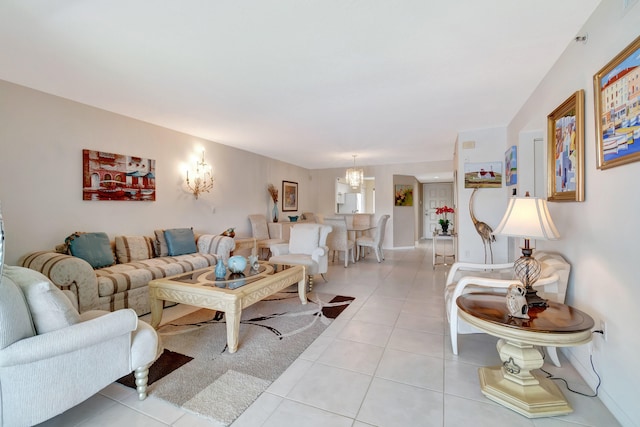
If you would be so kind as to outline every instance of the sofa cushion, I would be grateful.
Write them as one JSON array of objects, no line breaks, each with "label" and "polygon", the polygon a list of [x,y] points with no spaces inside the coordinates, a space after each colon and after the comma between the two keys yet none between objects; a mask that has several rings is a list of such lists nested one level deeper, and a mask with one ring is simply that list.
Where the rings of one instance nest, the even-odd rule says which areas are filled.
[{"label": "sofa cushion", "polygon": [[29,310],[24,296],[20,288],[15,282],[15,271],[21,267],[5,266],[3,270],[3,274],[0,278],[0,349],[3,349],[12,344],[22,339],[36,335],[30,316]]},{"label": "sofa cushion", "polygon": [[21,288],[28,305],[36,332],[42,334],[69,326],[79,322],[81,318],[69,299],[61,290],[51,283],[47,277],[36,271],[25,268],[20,268],[16,267],[12,273],[14,280]]},{"label": "sofa cushion", "polygon": [[115,245],[117,258],[119,263],[125,263],[133,261],[144,260],[149,259],[154,257],[154,243],[152,238],[145,236],[115,236]]},{"label": "sofa cushion", "polygon": [[195,237],[192,228],[179,228],[175,229],[169,229],[164,231],[164,235],[167,243],[168,253],[169,256],[175,256],[193,253],[197,252]]},{"label": "sofa cushion", "polygon": [[77,232],[65,238],[65,242],[68,246],[70,254],[83,259],[89,263],[94,268],[100,268],[115,264],[115,260],[109,239],[106,233],[101,232],[89,233],[81,233]]},{"label": "sofa cushion", "polygon": [[291,228],[289,251],[292,254],[302,254],[311,255],[315,249],[319,247],[319,232],[320,228],[314,225],[315,226],[306,227],[307,224],[301,224]]},{"label": "sofa cushion", "polygon": [[154,230],[155,238],[155,243],[156,247],[155,252],[157,257],[163,257],[168,256],[168,249],[163,229]]}]

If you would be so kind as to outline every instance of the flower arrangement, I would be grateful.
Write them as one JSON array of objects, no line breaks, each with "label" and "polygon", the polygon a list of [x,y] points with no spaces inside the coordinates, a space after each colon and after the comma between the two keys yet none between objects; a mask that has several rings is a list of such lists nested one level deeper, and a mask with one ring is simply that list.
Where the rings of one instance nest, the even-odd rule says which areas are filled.
[{"label": "flower arrangement", "polygon": [[454,208],[446,206],[436,208],[436,215],[442,215],[444,216],[438,220],[440,221],[438,221],[442,228],[443,232],[447,232],[450,222],[450,221],[447,217],[447,213],[454,213]]},{"label": "flower arrangement", "polygon": [[269,184],[268,187],[268,191],[274,203],[277,203],[278,201],[278,191],[273,184]]}]

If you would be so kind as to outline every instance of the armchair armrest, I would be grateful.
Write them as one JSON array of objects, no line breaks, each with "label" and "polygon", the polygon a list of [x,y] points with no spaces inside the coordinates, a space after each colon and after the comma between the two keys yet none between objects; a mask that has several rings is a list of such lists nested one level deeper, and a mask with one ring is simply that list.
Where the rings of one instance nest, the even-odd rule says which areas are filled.
[{"label": "armchair armrest", "polygon": [[328,254],[328,247],[326,246],[321,246],[314,249],[311,255],[311,257],[315,262],[319,262],[320,258]]},{"label": "armchair armrest", "polygon": [[0,351],[0,366],[5,367],[31,363],[41,360],[73,352],[124,335],[129,334],[136,329],[138,321],[135,311],[131,309],[123,309],[112,312],[108,312],[98,317],[47,333],[20,340]]},{"label": "armchair armrest", "polygon": [[232,238],[227,236],[207,234],[202,234],[197,239],[197,248],[199,253],[208,254],[212,254],[222,258],[225,262],[229,259],[230,254],[235,248],[235,240]]},{"label": "armchair armrest", "polygon": [[276,244],[271,246],[270,249],[272,253],[273,256],[277,256],[290,254],[289,253],[289,244],[285,243],[280,243],[282,244]]},{"label": "armchair armrest", "polygon": [[19,260],[18,265],[35,270],[43,274],[47,277],[57,286],[63,290],[71,291],[74,295],[79,313],[97,308],[99,298],[97,277],[95,272],[89,263],[80,258],[55,252],[47,251],[41,251],[25,255]]},{"label": "armchair armrest", "polygon": [[514,263],[490,264],[485,264],[462,262],[455,262],[451,267],[448,273],[446,282],[445,286],[452,283],[457,279],[456,274],[460,272],[467,271],[474,272],[485,271],[489,271],[496,272],[502,270],[508,270],[513,271]]}]

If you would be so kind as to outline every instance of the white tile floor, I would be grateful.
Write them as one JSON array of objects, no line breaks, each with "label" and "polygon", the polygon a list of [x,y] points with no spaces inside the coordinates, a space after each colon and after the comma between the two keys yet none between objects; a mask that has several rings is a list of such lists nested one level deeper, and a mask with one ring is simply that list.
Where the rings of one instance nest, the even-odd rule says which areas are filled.
[{"label": "white tile floor", "polygon": [[[434,272],[431,263],[431,245],[424,244],[413,250],[385,251],[386,260],[378,265],[374,255],[346,268],[338,261],[330,265],[327,284],[319,276],[314,289],[356,297],[353,303],[231,427],[278,427],[453,426],[542,426],[546,427],[611,426],[619,425],[599,399],[581,396],[567,391],[563,383],[557,382],[574,409],[572,414],[553,418],[529,419],[486,399],[480,392],[477,371],[479,366],[500,364],[493,337],[481,334],[460,336],[460,355],[454,356],[451,352],[444,311],[442,291],[447,268],[439,265]],[[140,403],[132,389],[113,384],[80,405],[40,425],[45,427],[62,426],[136,426],[217,427],[217,424],[150,396]],[[573,388],[592,393],[562,355],[563,368],[544,365],[548,370],[567,379]],[[178,306],[162,320],[182,315]]]}]

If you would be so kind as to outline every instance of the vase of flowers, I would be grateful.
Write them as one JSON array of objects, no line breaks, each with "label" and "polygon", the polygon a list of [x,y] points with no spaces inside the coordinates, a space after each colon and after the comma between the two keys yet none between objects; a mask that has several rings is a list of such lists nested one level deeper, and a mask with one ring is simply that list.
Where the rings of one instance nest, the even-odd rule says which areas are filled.
[{"label": "vase of flowers", "polygon": [[447,216],[448,213],[454,213],[454,209],[445,205],[446,206],[436,208],[436,215],[442,215],[442,217],[438,221],[442,229],[443,234],[447,234],[449,226],[451,223]]},{"label": "vase of flowers", "polygon": [[273,222],[276,223],[278,222],[278,206],[277,208],[278,200],[278,191],[273,184],[269,184],[268,187],[268,191],[272,199],[274,204],[272,214],[273,218]]}]

